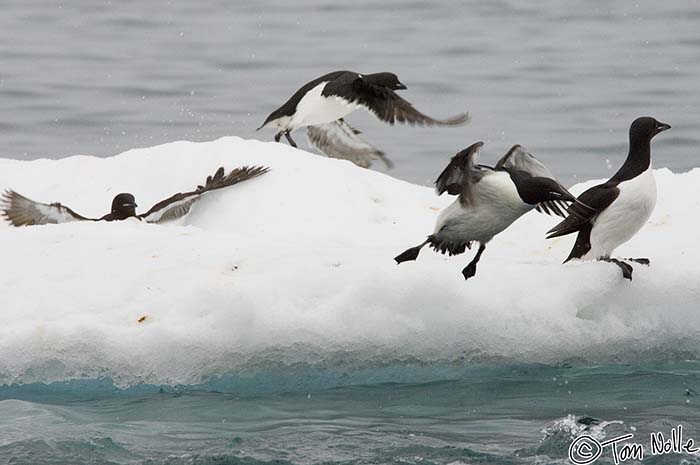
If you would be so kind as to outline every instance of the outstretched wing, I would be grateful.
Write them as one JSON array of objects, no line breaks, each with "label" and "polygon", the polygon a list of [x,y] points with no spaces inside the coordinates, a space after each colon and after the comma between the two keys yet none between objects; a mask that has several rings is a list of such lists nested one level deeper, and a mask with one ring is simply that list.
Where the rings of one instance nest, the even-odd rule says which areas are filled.
[{"label": "outstretched wing", "polygon": [[77,221],[97,221],[96,219],[86,218],[76,213],[69,208],[58,203],[47,204],[36,202],[12,190],[6,190],[0,197],[0,208],[4,217],[14,226],[28,226],[33,225],[56,224]]},{"label": "outstretched wing", "polygon": [[220,167],[213,176],[208,176],[204,186],[198,186],[196,190],[183,193],[178,193],[156,204],[144,214],[138,216],[149,223],[162,223],[174,220],[187,214],[194,203],[198,200],[200,196],[208,192],[237,184],[244,181],[257,177],[267,172],[270,168],[254,166],[252,167],[245,166],[232,170],[228,175],[224,175],[224,168]]},{"label": "outstretched wing", "polygon": [[464,113],[445,119],[435,119],[416,110],[413,105],[399,96],[392,90],[382,86],[372,84],[362,76],[357,76],[350,79],[337,79],[328,83],[321,92],[324,97],[336,96],[351,104],[362,106],[383,121],[393,125],[396,122],[412,125],[429,126],[454,126],[466,124],[469,120],[469,113]]},{"label": "outstretched wing", "polygon": [[514,145],[495,165],[495,170],[504,169],[514,169],[527,172],[534,177],[546,177],[554,180],[554,177],[548,168],[520,145]]},{"label": "outstretched wing", "polygon": [[453,157],[448,165],[439,176],[435,183],[437,196],[446,192],[450,195],[460,195],[460,200],[467,205],[473,202],[473,187],[490,169],[475,163],[476,158],[477,158],[484,144],[482,141],[475,143],[458,153]]},{"label": "outstretched wing", "polygon": [[613,203],[619,194],[618,186],[610,185],[606,183],[591,188],[582,193],[577,199],[577,203],[573,203],[567,210],[568,216],[553,228],[547,232],[547,239],[570,234],[576,232],[592,223],[595,218],[604,210]]},{"label": "outstretched wing", "polygon": [[370,144],[360,136],[361,132],[353,127],[342,118],[330,123],[307,127],[307,136],[311,144],[321,152],[331,158],[346,159],[363,168],[367,168],[371,165],[373,160],[381,160],[390,170],[394,164],[387,158],[383,152]]},{"label": "outstretched wing", "polygon": [[[520,145],[515,145],[496,163],[495,170],[513,170],[522,171],[530,175],[540,184],[549,188],[553,188],[567,194],[570,199],[576,198],[569,193],[567,189],[561,185],[548,168],[538,160],[523,147]],[[554,214],[563,217],[567,216],[565,213],[569,205],[563,200],[557,200],[555,201],[547,201],[537,204],[536,210],[549,215]]]}]

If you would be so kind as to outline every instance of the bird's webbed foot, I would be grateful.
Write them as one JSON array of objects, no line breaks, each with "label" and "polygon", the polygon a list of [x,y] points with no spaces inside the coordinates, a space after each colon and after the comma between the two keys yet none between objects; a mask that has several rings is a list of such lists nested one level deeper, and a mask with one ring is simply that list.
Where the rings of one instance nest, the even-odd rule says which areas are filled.
[{"label": "bird's webbed foot", "polygon": [[429,241],[428,239],[421,244],[417,246],[408,249],[403,252],[394,258],[398,265],[406,261],[412,261],[417,259],[419,254],[421,250]]},{"label": "bird's webbed foot", "polygon": [[477,253],[470,263],[462,270],[462,274],[466,280],[476,275],[477,264],[479,261],[481,256],[485,249],[485,244],[480,243]]},{"label": "bird's webbed foot", "polygon": [[616,264],[622,270],[623,278],[627,279],[631,281],[632,277],[633,268],[630,264],[618,259],[607,257],[603,257],[599,260]]},{"label": "bird's webbed foot", "polygon": [[650,265],[650,260],[647,258],[626,258],[625,260],[637,263],[648,266]]}]

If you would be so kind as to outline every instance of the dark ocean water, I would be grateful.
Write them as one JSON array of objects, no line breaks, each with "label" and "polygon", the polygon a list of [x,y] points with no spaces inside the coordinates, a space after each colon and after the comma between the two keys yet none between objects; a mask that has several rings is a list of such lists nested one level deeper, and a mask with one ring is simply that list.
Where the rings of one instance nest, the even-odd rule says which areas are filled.
[{"label": "dark ocean water", "polygon": [[[140,386],[124,391],[110,387],[109,382],[75,382],[0,389],[0,409],[0,463],[191,464],[309,464],[326,463],[349,464],[523,464],[568,463],[568,445],[580,434],[589,434],[601,441],[630,433],[648,450],[644,463],[700,463],[700,456],[672,454],[654,457],[650,455],[649,434],[662,431],[666,437],[681,423],[686,438],[700,438],[700,368],[695,361],[670,364],[594,366],[484,365],[462,370],[461,377],[444,376],[452,371],[425,367],[417,371],[434,371],[435,381],[419,383],[372,383],[342,386],[291,389],[286,385],[275,392],[274,375],[259,384],[264,394],[236,394],[237,380],[215,382],[217,391],[208,386],[171,388]],[[607,448],[597,463],[614,463]]]},{"label": "dark ocean water", "polygon": [[[430,183],[450,155],[476,140],[485,140],[484,160],[494,159],[515,143],[523,143],[566,181],[605,177],[620,164],[626,152],[626,129],[633,118],[647,113],[673,125],[673,131],[654,143],[655,164],[680,171],[698,166],[700,87],[700,2],[518,2],[514,1],[468,2],[248,2],[92,1],[50,2],[38,1],[5,1],[0,20],[0,156],[24,159],[89,154],[106,157],[133,148],[182,139],[201,141],[231,135],[271,139],[273,134],[253,132],[266,115],[303,83],[330,70],[395,71],[410,88],[403,94],[421,110],[438,117],[469,110],[474,122],[463,129],[390,128],[366,115],[354,114],[348,119],[364,130],[366,138],[385,149],[396,164],[393,176],[421,183]],[[136,386],[124,391],[103,380],[0,387],[0,464],[260,464],[532,464],[567,463],[567,448],[575,436],[587,432],[602,439],[630,433],[648,446],[648,434],[681,425],[700,442],[700,366],[677,356],[649,364],[626,360],[600,366],[584,364],[530,365],[503,364],[450,366],[409,364],[359,373],[288,368],[283,376],[273,372],[245,379],[227,375],[198,386]],[[644,464],[699,463],[697,455],[646,457]],[[607,450],[598,463],[612,463]]]}]

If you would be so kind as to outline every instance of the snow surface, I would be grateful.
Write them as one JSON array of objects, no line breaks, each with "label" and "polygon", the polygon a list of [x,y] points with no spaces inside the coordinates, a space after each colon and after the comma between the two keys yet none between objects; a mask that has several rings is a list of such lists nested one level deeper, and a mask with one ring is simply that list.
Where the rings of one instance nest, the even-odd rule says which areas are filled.
[{"label": "snow surface", "polygon": [[[79,223],[22,228],[0,224],[0,383],[110,377],[123,386],[139,382],[177,384],[197,383],[212,377],[298,364],[341,371],[406,362],[601,362],[654,361],[697,357],[700,351],[700,270],[697,227],[700,223],[700,168],[684,174],[655,170],[660,198],[651,220],[635,238],[617,250],[620,256],[650,257],[652,267],[635,266],[633,282],[624,281],[617,266],[605,263],[561,264],[573,241],[573,236],[545,242],[544,234],[558,219],[531,212],[489,243],[474,279],[465,283],[460,272],[472,255],[447,258],[425,248],[418,261],[397,266],[392,257],[429,235],[439,211],[454,199],[435,196],[432,189],[286,146],[231,137],[205,143],[178,142],[127,152],[107,159],[79,156],[60,160],[0,161],[0,188],[11,188],[37,201],[60,201],[83,215],[100,216],[108,211],[113,194],[125,191],[134,193],[141,211],[173,193],[192,188],[222,164],[227,170],[245,164],[269,165],[273,170],[260,178],[206,196],[181,221],[167,225],[144,224],[134,220],[112,223]],[[443,160],[435,160],[435,177],[450,157],[448,152]],[[597,181],[591,181],[572,188],[577,193]]]}]

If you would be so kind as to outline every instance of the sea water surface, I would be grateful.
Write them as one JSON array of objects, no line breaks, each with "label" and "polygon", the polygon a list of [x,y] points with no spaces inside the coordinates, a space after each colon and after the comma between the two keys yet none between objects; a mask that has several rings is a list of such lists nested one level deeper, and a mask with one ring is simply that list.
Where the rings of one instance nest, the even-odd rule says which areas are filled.
[{"label": "sea water surface", "polygon": [[[0,156],[25,159],[63,157],[76,154],[108,156],[130,149],[176,140],[209,140],[227,135],[273,140],[273,130],[255,131],[265,117],[305,82],[333,70],[348,69],[360,72],[394,71],[409,88],[401,94],[423,111],[439,118],[469,110],[474,121],[463,129],[390,127],[359,111],[348,119],[364,131],[367,139],[385,150],[396,164],[392,175],[420,183],[431,183],[451,155],[475,141],[485,140],[484,162],[495,160],[515,143],[523,144],[566,181],[607,177],[625,157],[628,125],[635,117],[648,114],[673,125],[673,133],[654,154],[656,166],[682,170],[697,166],[700,59],[700,4],[693,0],[669,2],[645,1],[578,2],[497,0],[489,1],[364,1],[342,2],[318,0],[237,2],[233,1],[74,1],[8,0],[0,17]],[[302,147],[307,147],[303,130],[295,134]]]},{"label": "sea water surface", "polygon": [[[700,438],[700,368],[696,361],[645,365],[575,366],[513,365],[476,365],[468,367],[398,366],[384,368],[387,373],[405,381],[406,376],[434,380],[425,382],[373,382],[373,377],[383,378],[381,370],[366,374],[364,383],[345,384],[341,376],[329,384],[329,376],[299,370],[296,389],[272,375],[258,379],[259,394],[241,389],[236,380],[220,381],[214,386],[170,387],[141,386],[119,391],[107,381],[0,387],[0,447],[0,463],[191,464],[321,464],[543,464],[568,463],[568,449],[573,439],[585,433],[601,441],[631,433],[646,448],[645,463],[700,463],[699,456],[686,454],[650,455],[649,434],[661,431],[668,439],[673,428],[683,424],[685,438]],[[597,463],[614,463],[612,454],[607,448]]]},{"label": "sea water surface", "polygon": [[[681,171],[698,165],[698,111],[700,100],[700,4],[694,1],[528,2],[513,1],[353,2],[105,1],[36,2],[5,1],[0,22],[0,156],[24,159],[89,154],[106,157],[131,148],[180,139],[208,140],[227,135],[272,139],[272,133],[253,130],[303,82],[334,69],[396,72],[409,89],[402,94],[423,111],[438,117],[469,110],[474,122],[462,129],[391,128],[362,113],[348,118],[397,163],[392,176],[429,184],[452,154],[476,140],[485,140],[484,161],[496,159],[514,143],[523,143],[567,182],[609,176],[626,154],[626,129],[631,119],[647,113],[673,125],[673,131],[655,143],[655,165]],[[647,363],[623,359],[605,366],[572,361],[546,365],[500,363],[449,365],[405,361],[355,372],[286,367],[243,378],[228,375],[197,386],[135,386],[125,390],[104,379],[0,387],[0,464],[72,463],[117,464],[226,464],[288,463],[499,464],[567,463],[567,448],[574,437],[584,432],[601,439],[629,433],[648,447],[649,433],[684,425],[687,435],[700,441],[700,365],[678,353],[656,355]],[[646,456],[644,463],[699,463],[697,455]],[[607,450],[598,463],[612,463]]]}]

